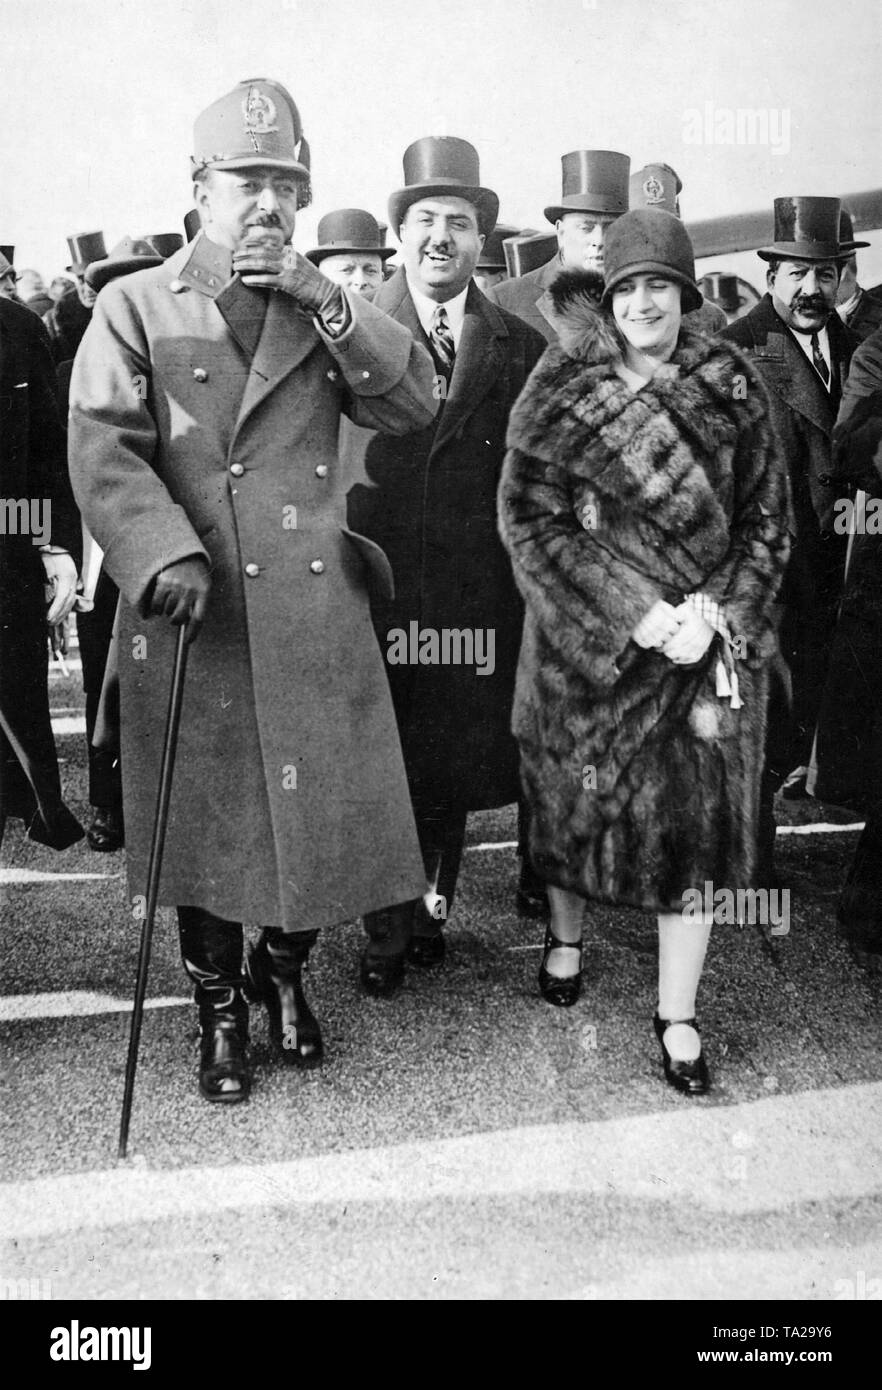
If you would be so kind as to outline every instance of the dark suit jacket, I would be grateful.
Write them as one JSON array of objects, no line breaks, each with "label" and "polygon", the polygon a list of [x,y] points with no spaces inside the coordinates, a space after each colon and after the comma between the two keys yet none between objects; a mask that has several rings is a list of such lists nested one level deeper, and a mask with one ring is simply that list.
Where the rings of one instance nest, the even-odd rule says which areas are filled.
[{"label": "dark suit jacket", "polygon": [[828,392],[813,366],[775,310],[768,293],[750,313],[733,323],[720,336],[736,343],[750,355],[769,393],[772,423],[788,467],[793,509],[793,530],[790,560],[782,596],[781,649],[790,668],[793,688],[794,751],[780,754],[807,763],[825,675],[832,633],[842,589],[847,537],[834,532],[835,504],[843,488],[832,476],[831,437],[842,389],[857,341],[833,313],[827,323],[833,369],[834,390]]},{"label": "dark suit jacket", "polygon": [[[375,629],[385,656],[389,651],[388,632],[417,623],[421,629],[493,630],[494,673],[479,676],[475,665],[387,665],[411,788],[417,810],[448,799],[473,810],[511,803],[518,796],[517,751],[509,726],[523,612],[507,555],[498,536],[496,492],[504,458],[508,413],[545,346],[543,338],[519,319],[497,308],[472,283],[467,297],[465,321],[447,397],[432,426],[398,439],[344,424],[343,454],[348,466],[364,479],[349,494],[349,525],[381,546],[390,560],[395,583],[395,599],[373,598]],[[428,345],[402,269],[377,292],[373,304],[410,329],[418,343]]]},{"label": "dark suit jacket", "polygon": [[546,342],[557,343],[557,333],[536,305],[562,268],[559,255],[554,255],[548,263],[519,277],[503,281],[492,287],[487,296],[492,302],[530,325],[545,338]]},{"label": "dark suit jacket", "polygon": [[0,496],[14,508],[14,535],[10,510],[4,512],[0,546],[0,814],[23,818],[32,838],[61,849],[83,835],[79,824],[63,805],[47,694],[47,637],[43,566],[31,532],[20,532],[24,517],[17,504],[25,504],[29,524],[36,530],[46,523],[49,533],[40,538],[69,550],[78,564],[81,550],[81,530],[67,472],[65,432],[55,397],[54,372],[45,332],[39,318],[24,307],[0,298]]}]

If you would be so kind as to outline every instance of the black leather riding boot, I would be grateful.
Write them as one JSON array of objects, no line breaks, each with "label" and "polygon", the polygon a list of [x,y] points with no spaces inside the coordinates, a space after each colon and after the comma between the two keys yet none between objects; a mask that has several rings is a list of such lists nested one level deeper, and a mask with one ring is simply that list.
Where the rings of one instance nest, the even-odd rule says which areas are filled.
[{"label": "black leather riding boot", "polygon": [[302,969],[317,938],[318,932],[286,933],[279,928],[263,928],[259,941],[249,949],[246,967],[248,996],[255,1001],[264,1003],[268,1011],[270,1039],[274,1050],[287,1062],[304,1067],[319,1066],[323,1059],[323,1045],[319,1025],[304,995],[302,984]]},{"label": "black leather riding boot", "polygon": [[200,1091],[208,1101],[234,1103],[248,1099],[251,1080],[247,1057],[248,1027],[248,1007],[243,994],[242,958],[243,932],[241,924],[227,921],[201,909],[187,906],[178,908],[181,953],[185,970],[195,986],[194,998],[199,1010],[201,1040]]}]

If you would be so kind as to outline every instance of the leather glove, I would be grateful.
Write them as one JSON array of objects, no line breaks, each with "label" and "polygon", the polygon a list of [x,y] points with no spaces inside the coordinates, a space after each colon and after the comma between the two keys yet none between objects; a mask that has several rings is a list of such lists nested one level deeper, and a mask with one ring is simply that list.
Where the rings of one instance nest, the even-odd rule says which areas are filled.
[{"label": "leather glove", "polygon": [[678,630],[682,619],[678,610],[663,600],[658,600],[633,631],[632,640],[638,645],[644,648],[662,649],[674,636]]},{"label": "leather glove", "polygon": [[342,294],[339,287],[330,281],[305,258],[281,242],[281,232],[273,228],[259,228],[253,230],[233,255],[232,262],[234,271],[240,274],[243,283],[251,287],[263,287],[287,293],[295,299],[301,309],[310,315],[325,318],[339,317],[343,312]]},{"label": "leather glove", "polygon": [[192,557],[177,562],[160,571],[155,580],[150,594],[143,607],[144,616],[164,616],[175,626],[187,625],[187,643],[193,642],[198,634],[205,617],[211,586],[209,568],[201,557]]},{"label": "leather glove", "polygon": [[46,552],[41,552],[41,558],[46,576],[46,596],[49,607],[47,615],[47,622],[50,627],[62,622],[72,609],[76,599],[77,573],[75,562],[67,552]]}]

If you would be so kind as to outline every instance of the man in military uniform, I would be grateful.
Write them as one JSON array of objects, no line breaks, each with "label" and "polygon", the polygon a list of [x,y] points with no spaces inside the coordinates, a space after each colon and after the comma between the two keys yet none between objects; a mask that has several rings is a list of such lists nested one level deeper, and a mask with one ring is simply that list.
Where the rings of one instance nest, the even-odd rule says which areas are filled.
[{"label": "man in military uniform", "polygon": [[198,117],[191,163],[203,232],[161,266],[114,280],[102,290],[76,361],[71,387],[70,467],[82,513],[123,596],[119,629],[122,760],[130,890],[143,894],[177,624],[186,624],[192,646],[159,900],[178,907],[182,954],[199,1006],[202,1037],[200,1089],[211,1101],[243,1101],[250,1087],[242,969],[243,919],[265,928],[248,958],[249,992],[268,1006],[271,1041],[281,1058],[308,1067],[322,1060],[321,1032],[303,994],[300,970],[318,929],[415,896],[424,879],[385,671],[370,621],[368,585],[390,588],[389,564],[379,548],[346,528],[344,479],[336,449],[342,413],[371,428],[398,434],[429,427],[436,409],[430,353],[370,303],[333,285],[289,246],[297,209],[309,200],[309,156],[296,105],[280,83],[257,78],[240,84]]},{"label": "man in military uniform", "polygon": [[[679,195],[683,187],[680,177],[672,167],[665,163],[650,163],[631,175],[629,183],[629,205],[631,210],[640,208],[665,211],[681,219]],[[716,334],[727,326],[728,319],[722,308],[703,297],[703,302],[698,308],[690,311],[684,316],[685,326],[707,334]]]},{"label": "man in military uniform", "polygon": [[552,281],[565,268],[595,271],[603,274],[603,246],[606,229],[617,217],[628,211],[630,158],[614,151],[579,150],[562,155],[562,196],[560,202],[545,209],[545,218],[555,225],[559,249],[551,260],[524,275],[503,281],[488,291],[488,299],[522,319],[543,334],[547,342],[557,342],[557,335],[542,307],[550,302],[544,298]]}]

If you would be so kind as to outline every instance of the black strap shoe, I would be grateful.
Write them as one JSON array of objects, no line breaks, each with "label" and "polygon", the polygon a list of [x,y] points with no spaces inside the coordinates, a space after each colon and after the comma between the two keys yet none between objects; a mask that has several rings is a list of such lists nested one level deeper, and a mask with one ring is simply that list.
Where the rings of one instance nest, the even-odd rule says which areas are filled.
[{"label": "black strap shoe", "polygon": [[87,842],[92,850],[98,852],[114,852],[124,847],[124,828],[122,811],[114,808],[98,807],[86,834]]},{"label": "black strap shoe", "polygon": [[653,1020],[655,1031],[661,1047],[663,1057],[665,1078],[670,1085],[684,1094],[693,1095],[705,1094],[709,1090],[710,1082],[708,1070],[703,1054],[692,1060],[682,1060],[673,1058],[666,1046],[664,1040],[665,1031],[670,1027],[678,1024],[690,1027],[700,1036],[700,1031],[695,1018],[675,1020],[662,1020],[656,1012]]},{"label": "black strap shoe", "polygon": [[268,1014],[270,1039],[274,1052],[286,1062],[305,1068],[320,1066],[325,1055],[319,1025],[303,992],[301,972],[316,934],[283,933],[280,929],[264,929],[260,941],[249,949],[246,964],[246,991],[249,998],[265,1005]]},{"label": "black strap shoe", "polygon": [[[581,988],[582,942],[566,942],[556,938],[548,924],[545,934],[544,951],[539,973],[539,985],[541,993],[547,1002],[559,1007],[569,1007],[575,1004],[580,996]],[[567,949],[578,950],[579,968],[573,976],[560,977],[550,974],[547,969],[548,956],[553,949]]]}]

